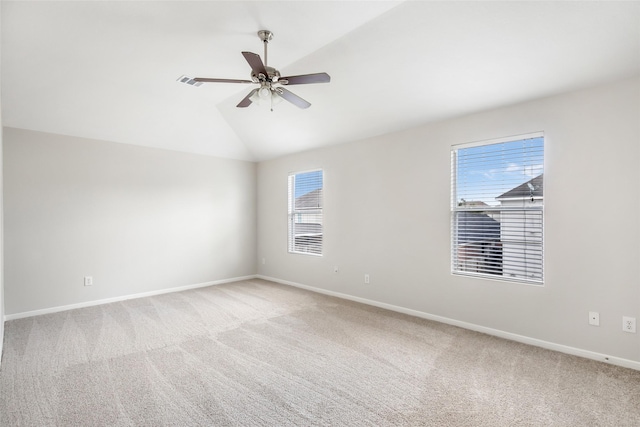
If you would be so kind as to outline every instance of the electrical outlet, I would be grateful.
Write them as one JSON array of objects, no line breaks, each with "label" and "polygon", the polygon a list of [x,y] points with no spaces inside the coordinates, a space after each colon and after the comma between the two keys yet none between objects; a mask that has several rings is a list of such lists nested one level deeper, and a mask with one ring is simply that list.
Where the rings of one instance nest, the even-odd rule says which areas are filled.
[{"label": "electrical outlet", "polygon": [[85,276],[84,279],[84,286],[92,286],[93,284],[93,280],[92,276]]},{"label": "electrical outlet", "polygon": [[370,283],[370,279],[369,274],[365,274],[364,277],[364,282],[365,284],[369,284]]},{"label": "electrical outlet", "polygon": [[623,316],[623,331],[631,333],[636,333],[636,318],[632,317]]},{"label": "electrical outlet", "polygon": [[599,313],[597,312],[592,312],[589,312],[589,325],[595,326],[599,326]]}]

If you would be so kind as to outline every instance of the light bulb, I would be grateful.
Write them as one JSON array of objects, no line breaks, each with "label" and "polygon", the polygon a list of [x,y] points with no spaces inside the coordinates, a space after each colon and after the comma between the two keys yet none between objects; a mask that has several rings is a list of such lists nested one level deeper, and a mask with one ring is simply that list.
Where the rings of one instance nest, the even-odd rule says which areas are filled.
[{"label": "light bulb", "polygon": [[271,95],[271,91],[268,87],[264,86],[259,89],[258,94],[261,99],[268,100]]},{"label": "light bulb", "polygon": [[254,92],[249,98],[253,103],[255,103],[259,105],[260,97],[258,95],[258,91]]},{"label": "light bulb", "polygon": [[273,91],[271,95],[271,99],[272,105],[275,105],[281,102],[282,101],[282,97],[275,91]]}]

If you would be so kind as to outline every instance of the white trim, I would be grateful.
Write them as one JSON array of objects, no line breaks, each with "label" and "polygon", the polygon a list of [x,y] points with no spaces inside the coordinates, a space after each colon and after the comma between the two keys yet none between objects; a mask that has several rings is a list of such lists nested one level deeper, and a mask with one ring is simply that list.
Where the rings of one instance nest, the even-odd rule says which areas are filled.
[{"label": "white trim", "polygon": [[[296,197],[295,195],[296,187],[295,189],[296,176],[304,174],[308,174],[316,172],[320,172],[322,185],[320,188],[322,191],[322,207],[310,209],[306,212],[314,211],[314,214],[318,214],[322,217],[324,210],[324,168],[319,168],[310,170],[297,172],[289,172],[287,179],[287,197],[288,201],[287,206],[287,250],[289,254],[323,256],[324,248],[323,241],[320,245],[320,253],[304,252],[295,250],[295,221],[294,216],[299,213],[303,213],[303,209],[297,210],[295,206]],[[324,231],[324,228],[322,222],[320,225]],[[324,234],[320,232],[318,235],[322,236]]]},{"label": "white trim", "polygon": [[525,134],[484,140],[480,141],[469,142],[456,144],[452,144],[452,150],[456,150],[464,148],[470,148],[478,146],[489,145],[503,143],[508,142],[512,142],[529,139],[544,137],[544,131],[534,132]]},{"label": "white trim", "polygon": [[294,255],[303,255],[310,256],[323,257],[323,255],[321,252],[320,254],[309,252],[290,251],[287,253]]},{"label": "white trim", "polygon": [[288,172],[288,176],[300,174],[304,174],[308,173],[322,171],[322,173],[324,169],[322,167],[318,167],[318,168],[309,169],[309,170],[296,171],[292,171]]},{"label": "white trim", "polygon": [[611,364],[640,371],[640,362],[599,353],[555,343],[520,335],[457,320],[402,307],[337,292],[261,275],[256,275],[257,278],[304,289],[315,292],[386,309],[393,311],[443,323],[526,344],[555,351]]},{"label": "white trim", "polygon": [[[526,167],[530,166],[529,161],[540,156],[544,164],[544,131],[522,135],[451,145],[451,211],[450,222],[451,242],[451,274],[466,275],[483,279],[491,275],[493,280],[538,285],[544,285],[544,196],[531,196],[531,206],[528,202],[518,206],[502,206],[503,202],[528,200],[528,197],[494,197],[501,204],[497,206],[464,206],[465,199],[459,197],[461,190],[458,186],[457,179],[459,173],[460,151],[480,147],[500,145],[538,139],[542,140],[542,148],[536,147],[535,156],[530,159],[526,156],[526,147],[510,148],[514,161],[522,163]],[[499,228],[501,250],[486,256],[471,243],[469,255],[463,254],[462,259],[460,249],[467,245],[460,242],[460,230],[459,219],[461,214],[475,212],[518,213],[525,216],[506,220],[491,218],[502,224]],[[524,232],[529,224],[527,220],[528,213],[536,213],[530,228],[541,238],[530,242],[525,239],[516,246],[516,250],[507,254],[507,241],[504,234],[512,236],[516,233]],[[462,189],[473,190],[468,196],[474,200],[477,194],[480,201],[485,200],[490,203],[488,195],[498,188],[484,182],[463,185]],[[474,164],[473,170],[494,161],[500,161],[500,173],[507,173],[502,170],[503,160],[494,160],[501,158],[502,149],[499,146],[497,151],[486,158],[482,155],[470,154],[470,163],[465,162],[464,165]],[[478,272],[467,271],[465,258],[482,262],[489,260],[489,265],[473,266]],[[495,266],[498,261],[501,274],[491,274],[491,265]],[[477,225],[475,230],[466,232],[479,234],[481,226]],[[511,260],[511,269],[502,263]],[[511,180],[500,180],[501,185],[507,184]],[[530,260],[533,271],[527,269],[527,265]],[[539,247],[540,257],[535,254]],[[526,183],[533,189],[529,179]],[[534,205],[534,201],[542,202]],[[529,254],[529,248],[534,252]],[[509,194],[510,190],[503,194]],[[538,175],[535,179],[543,175]]]},{"label": "white trim", "polygon": [[24,312],[5,315],[4,320],[6,321],[47,314],[105,304],[133,299],[146,297],[176,292],[216,285],[230,283],[239,281],[255,279],[257,275],[249,275],[238,277],[212,281],[196,284],[139,293],[109,298],[61,306],[47,308]]},{"label": "white trim", "polygon": [[513,284],[513,283],[542,288],[546,286],[543,280],[538,281],[526,279],[517,278],[506,276],[487,274],[489,273],[483,273],[460,271],[456,270],[452,268],[451,275],[456,276],[460,276],[469,277],[496,282],[509,283]]}]

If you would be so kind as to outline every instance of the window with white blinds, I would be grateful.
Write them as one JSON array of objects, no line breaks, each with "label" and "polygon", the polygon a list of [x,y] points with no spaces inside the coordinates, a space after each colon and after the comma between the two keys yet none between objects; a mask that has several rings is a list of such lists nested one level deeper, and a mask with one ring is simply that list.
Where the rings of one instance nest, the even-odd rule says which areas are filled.
[{"label": "window with white blinds", "polygon": [[452,240],[452,273],[536,284],[543,284],[543,219],[544,137],[542,133],[485,142],[452,146],[452,191],[451,214]]},{"label": "window with white blinds", "polygon": [[323,231],[323,170],[318,170],[289,174],[288,181],[288,252],[295,253],[322,255]]}]

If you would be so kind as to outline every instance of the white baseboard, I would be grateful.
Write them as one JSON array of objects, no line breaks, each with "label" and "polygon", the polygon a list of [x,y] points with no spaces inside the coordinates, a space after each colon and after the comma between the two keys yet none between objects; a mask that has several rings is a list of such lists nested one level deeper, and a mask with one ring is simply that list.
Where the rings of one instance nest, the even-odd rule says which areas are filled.
[{"label": "white baseboard", "polygon": [[18,313],[10,314],[4,316],[5,321],[18,319],[52,313],[93,306],[115,302],[138,298],[146,297],[204,287],[240,281],[253,279],[257,277],[256,275],[245,276],[219,280],[171,288],[121,296],[73,304],[42,309]]},{"label": "white baseboard", "polygon": [[357,302],[390,310],[463,328],[514,341],[568,354],[582,357],[640,371],[640,362],[630,360],[555,343],[520,335],[461,321],[389,304],[315,287],[262,275],[256,275],[257,278],[304,289],[323,294]]}]

